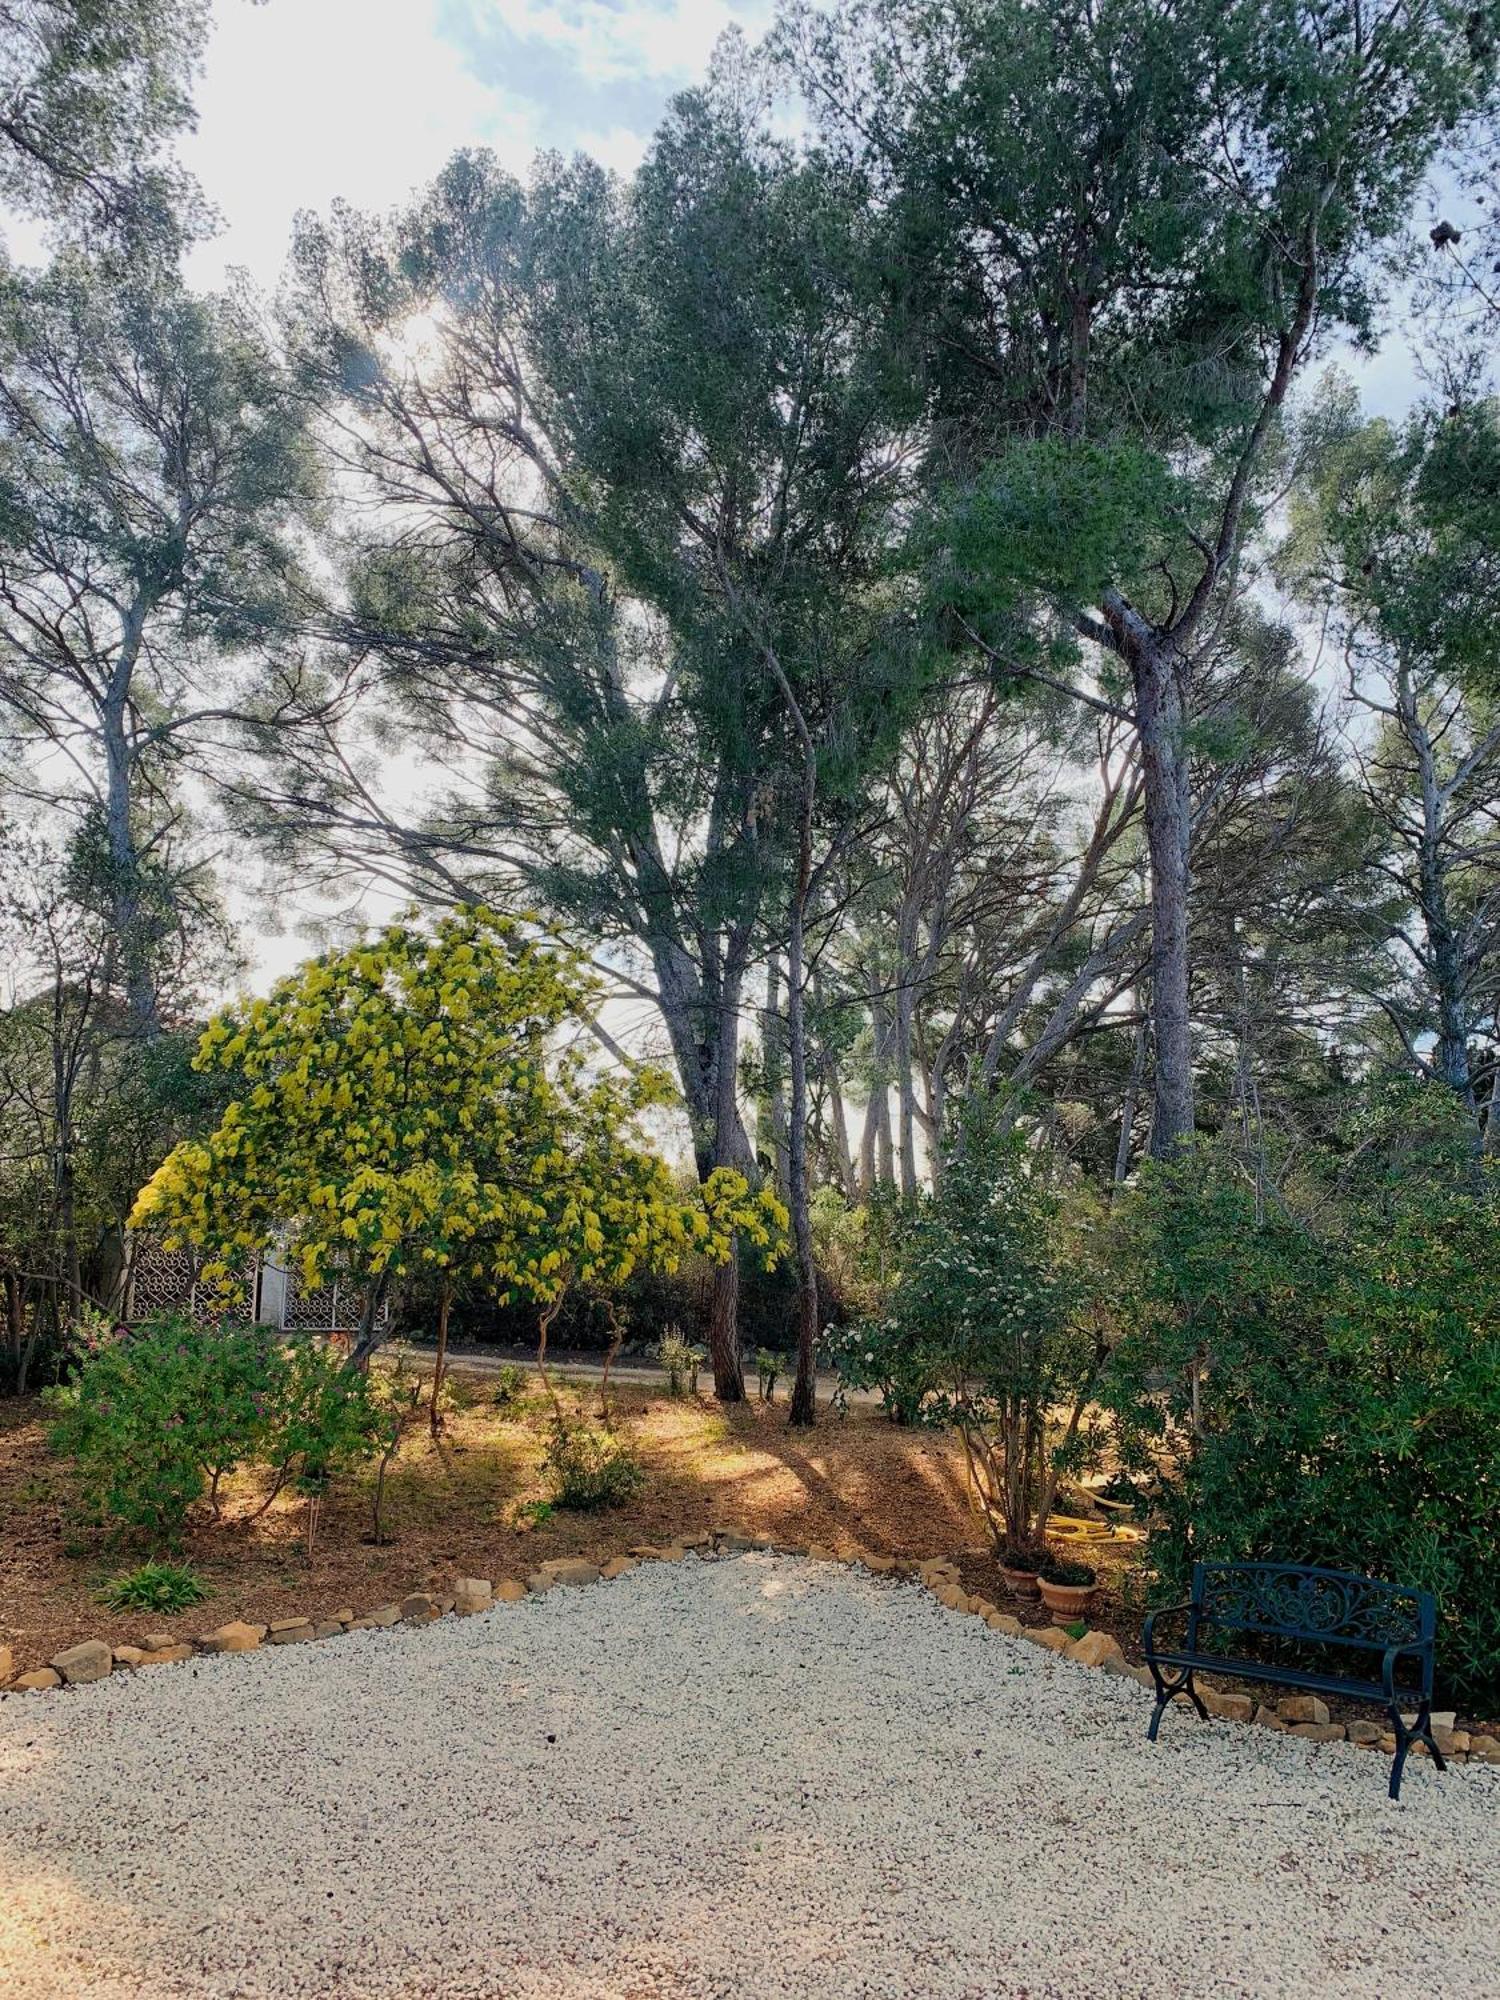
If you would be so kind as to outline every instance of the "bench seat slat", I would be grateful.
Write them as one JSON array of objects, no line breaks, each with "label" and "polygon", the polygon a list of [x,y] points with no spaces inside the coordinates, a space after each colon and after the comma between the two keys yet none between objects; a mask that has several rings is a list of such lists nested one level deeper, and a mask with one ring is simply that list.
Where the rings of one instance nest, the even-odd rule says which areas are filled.
[{"label": "bench seat slat", "polygon": [[[1319,1674],[1314,1671],[1253,1660],[1202,1653],[1184,1653],[1154,1649],[1153,1656],[1161,1664],[1301,1688],[1312,1692],[1337,1694],[1385,1703],[1385,1690],[1380,1682],[1356,1681],[1344,1676]],[[1414,1699],[1419,1698],[1420,1690],[1411,1690]]]}]

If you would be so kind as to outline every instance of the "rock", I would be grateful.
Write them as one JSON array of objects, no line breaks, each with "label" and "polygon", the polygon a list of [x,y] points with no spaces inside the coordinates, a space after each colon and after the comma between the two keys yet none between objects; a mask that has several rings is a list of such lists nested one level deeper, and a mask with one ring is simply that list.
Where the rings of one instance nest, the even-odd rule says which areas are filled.
[{"label": "rock", "polygon": [[986,1616],[984,1621],[989,1628],[1009,1636],[1018,1636],[1025,1630],[1020,1621],[1008,1614],[996,1610]]},{"label": "rock", "polygon": [[1500,1739],[1490,1735],[1472,1735],[1469,1750],[1470,1760],[1488,1763],[1500,1763]]},{"label": "rock", "polygon": [[51,1668],[43,1668],[24,1673],[13,1682],[13,1691],[37,1691],[54,1688],[62,1685],[61,1676]]},{"label": "rock", "polygon": [[400,1606],[394,1603],[387,1603],[368,1612],[363,1615],[370,1626],[378,1628],[389,1628],[400,1622],[401,1612]]},{"label": "rock", "polygon": [[1248,1722],[1254,1719],[1256,1704],[1251,1697],[1239,1694],[1227,1693],[1200,1687],[1199,1692],[1210,1714],[1220,1719],[1238,1722]]},{"label": "rock", "polygon": [[551,1575],[557,1584],[568,1586],[581,1586],[600,1581],[601,1571],[596,1565],[581,1559],[558,1559],[541,1565],[542,1571]]},{"label": "rock", "polygon": [[14,1673],[14,1658],[13,1649],[8,1645],[0,1645],[0,1685],[7,1683]]},{"label": "rock", "polygon": [[454,1611],[461,1616],[473,1615],[488,1609],[493,1601],[493,1586],[491,1580],[469,1577],[457,1579],[454,1590]]},{"label": "rock", "polygon": [[449,1592],[438,1596],[437,1600],[439,1616],[446,1616],[454,1610],[455,1604],[455,1596]]},{"label": "rock", "polygon": [[1373,1747],[1378,1745],[1383,1732],[1379,1724],[1366,1720],[1357,1720],[1347,1725],[1346,1735],[1349,1741],[1358,1745]]},{"label": "rock", "polygon": [[527,1595],[526,1586],[518,1580],[511,1578],[504,1578],[496,1586],[494,1595],[497,1602],[518,1602]]},{"label": "rock", "polygon": [[739,1531],[733,1530],[719,1531],[716,1540],[719,1548],[730,1553],[747,1552],[756,1546],[753,1538]]},{"label": "rock", "polygon": [[1054,1653],[1064,1652],[1070,1644],[1069,1635],[1060,1628],[1054,1626],[1043,1628],[1026,1628],[1021,1636],[1028,1641]]},{"label": "rock", "polygon": [[898,1569],[897,1560],[892,1557],[870,1553],[865,1558],[865,1566],[873,1575],[889,1575]]},{"label": "rock", "polygon": [[50,1664],[67,1684],[91,1683],[107,1677],[112,1669],[112,1648],[101,1640],[91,1638],[65,1650],[53,1658]]},{"label": "rock", "polygon": [[614,1580],[630,1573],[639,1565],[636,1559],[628,1557],[615,1557],[605,1563],[600,1573],[603,1580]]},{"label": "rock", "polygon": [[685,1558],[686,1550],[681,1544],[676,1543],[669,1545],[635,1545],[630,1548],[629,1553],[635,1559],[670,1562],[678,1562]]},{"label": "rock", "polygon": [[1256,1707],[1253,1718],[1254,1724],[1278,1730],[1284,1730],[1287,1726],[1276,1711],[1263,1704]]},{"label": "rock", "polygon": [[342,1636],[345,1630],[343,1622],[336,1619],[317,1621],[313,1628],[313,1639],[323,1640],[336,1636]]},{"label": "rock", "polygon": [[373,1629],[377,1629],[374,1620],[368,1617],[356,1617],[347,1623],[344,1627],[345,1632],[353,1632]]},{"label": "rock", "polygon": [[184,1660],[193,1657],[193,1647],[185,1642],[175,1642],[163,1647],[144,1651],[136,1665],[142,1668]]},{"label": "rock", "polygon": [[113,1660],[116,1668],[134,1669],[140,1665],[144,1657],[144,1649],[125,1644],[113,1647]]},{"label": "rock", "polygon": [[837,1559],[832,1547],[821,1542],[814,1542],[808,1546],[807,1554],[809,1559],[819,1561],[831,1562]]},{"label": "rock", "polygon": [[1457,1719],[1455,1711],[1434,1711],[1429,1713],[1429,1721],[1435,1733],[1445,1730],[1453,1731],[1456,1727]]},{"label": "rock", "polygon": [[341,1609],[331,1615],[332,1619],[346,1627],[352,1625],[356,1616],[355,1611],[350,1607]]},{"label": "rock", "polygon": [[315,1628],[310,1620],[305,1618],[271,1622],[267,1635],[268,1643],[275,1645],[309,1642],[313,1639]]},{"label": "rock", "polygon": [[266,1635],[266,1627],[241,1621],[232,1621],[203,1636],[199,1642],[204,1651],[215,1653],[238,1653],[256,1649]]},{"label": "rock", "polygon": [[404,1622],[413,1623],[433,1622],[442,1615],[440,1603],[436,1597],[424,1592],[414,1592],[405,1597],[400,1603],[400,1616]]},{"label": "rock", "polygon": [[1384,1731],[1379,1738],[1378,1747],[1384,1754],[1393,1755],[1396,1748],[1396,1741],[1394,1732]]},{"label": "rock", "polygon": [[1118,1641],[1112,1635],[1099,1631],[1090,1631],[1067,1646],[1066,1657],[1090,1668],[1101,1667],[1107,1659],[1118,1656],[1123,1657]]},{"label": "rock", "polygon": [[1327,1706],[1320,1698],[1310,1695],[1301,1695],[1284,1698],[1277,1703],[1277,1712],[1282,1721],[1290,1725],[1304,1724],[1325,1725],[1329,1722],[1329,1712]]},{"label": "rock", "polygon": [[537,1571],[527,1576],[526,1585],[528,1592],[535,1594],[543,1594],[556,1586],[556,1579],[549,1572]]},{"label": "rock", "polygon": [[1287,1733],[1310,1741],[1322,1743],[1345,1740],[1345,1729],[1343,1725],[1326,1723],[1301,1723],[1289,1725]]},{"label": "rock", "polygon": [[[1140,1670],[1133,1666],[1121,1655],[1108,1657],[1102,1663],[1102,1670],[1113,1677],[1136,1679]],[[1147,1680],[1149,1683],[1150,1677],[1148,1672]]]},{"label": "rock", "polygon": [[181,1643],[175,1633],[163,1631],[153,1631],[143,1635],[141,1645],[147,1651],[161,1651]]},{"label": "rock", "polygon": [[1439,1750],[1445,1757],[1467,1755],[1471,1746],[1471,1738],[1469,1732],[1449,1727],[1433,1724],[1433,1735]]}]

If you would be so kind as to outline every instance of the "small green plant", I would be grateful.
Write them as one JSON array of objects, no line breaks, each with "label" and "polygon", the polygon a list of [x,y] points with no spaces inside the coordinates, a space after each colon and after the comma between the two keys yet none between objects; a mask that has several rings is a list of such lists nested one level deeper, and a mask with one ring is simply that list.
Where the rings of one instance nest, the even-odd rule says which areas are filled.
[{"label": "small green plant", "polygon": [[774,1402],[776,1383],[786,1368],[783,1356],[764,1348],[757,1350],[756,1362],[759,1398],[762,1403],[769,1404]]},{"label": "small green plant", "polygon": [[533,1500],[517,1504],[513,1514],[513,1522],[518,1527],[538,1527],[544,1525],[554,1517],[555,1505],[549,1500]]},{"label": "small green plant", "polygon": [[657,1348],[657,1359],[666,1376],[667,1394],[672,1397],[697,1394],[699,1370],[705,1357],[704,1351],[687,1341],[678,1327],[670,1324],[664,1331]]},{"label": "small green plant", "polygon": [[1042,1579],[1057,1586],[1082,1588],[1094,1586],[1098,1580],[1096,1570],[1089,1564],[1049,1554],[1041,1564],[1039,1573]]},{"label": "small green plant", "polygon": [[644,1482],[644,1471],[626,1439],[585,1424],[570,1423],[560,1417],[555,1419],[543,1461],[554,1490],[555,1505],[566,1509],[593,1511],[622,1504],[636,1493]]},{"label": "small green plant", "polygon": [[1060,1628],[1074,1641],[1082,1639],[1089,1629],[1085,1620],[1079,1619],[1068,1622]]},{"label": "small green plant", "polygon": [[112,1610],[171,1613],[188,1608],[205,1600],[209,1592],[195,1573],[187,1566],[152,1561],[111,1580],[99,1594],[100,1601]]},{"label": "small green plant", "polygon": [[518,1364],[506,1363],[497,1371],[492,1403],[499,1408],[510,1408],[520,1401],[527,1387],[527,1370]]}]

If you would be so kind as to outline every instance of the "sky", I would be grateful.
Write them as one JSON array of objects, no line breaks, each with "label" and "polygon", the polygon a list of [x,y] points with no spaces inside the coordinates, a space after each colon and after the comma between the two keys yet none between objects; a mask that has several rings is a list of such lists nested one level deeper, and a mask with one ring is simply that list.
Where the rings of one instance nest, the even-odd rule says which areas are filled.
[{"label": "sky", "polygon": [[486,145],[511,169],[523,172],[538,149],[584,150],[622,172],[635,166],[671,94],[704,76],[717,37],[736,25],[756,39],[771,25],[774,0],[262,0],[216,0],[213,32],[196,95],[199,128],[179,149],[225,221],[219,236],[194,250],[189,275],[196,285],[213,288],[237,265],[269,290],[279,274],[298,208],[324,210],[339,196],[362,208],[385,209],[428,181],[459,146]]},{"label": "sky", "polygon": [[[775,0],[261,0],[215,0],[213,33],[195,94],[198,127],[178,149],[222,219],[219,233],[190,252],[187,276],[198,289],[218,289],[233,269],[243,269],[266,292],[275,290],[299,208],[325,212],[336,198],[373,211],[398,205],[463,146],[487,146],[512,170],[523,173],[539,149],[584,150],[623,173],[637,165],[671,95],[704,77],[718,36],[736,26],[756,40],[771,26]],[[272,895],[253,869],[240,880],[227,856],[229,902],[241,924],[249,984],[261,991],[313,948],[302,925],[330,913],[321,903],[301,904],[284,880]],[[388,915],[386,900],[368,896],[360,908],[371,919]]]}]

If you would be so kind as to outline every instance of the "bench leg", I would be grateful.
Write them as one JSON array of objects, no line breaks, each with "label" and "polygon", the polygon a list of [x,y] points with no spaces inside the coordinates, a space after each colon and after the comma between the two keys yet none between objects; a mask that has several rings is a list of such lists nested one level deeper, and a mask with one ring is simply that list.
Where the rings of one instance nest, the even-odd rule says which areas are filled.
[{"label": "bench leg", "polygon": [[1154,1660],[1148,1660],[1156,1687],[1156,1701],[1148,1729],[1148,1741],[1156,1742],[1162,1716],[1171,1700],[1179,1694],[1185,1694],[1191,1700],[1201,1719],[1208,1721],[1208,1713],[1194,1685],[1194,1671],[1191,1667],[1183,1670],[1172,1680],[1167,1680]]},{"label": "bench leg", "polygon": [[1406,1760],[1411,1744],[1425,1741],[1438,1773],[1446,1771],[1446,1762],[1433,1737],[1430,1720],[1430,1706],[1425,1703],[1420,1708],[1413,1726],[1408,1728],[1399,1710],[1393,1706],[1390,1710],[1397,1747],[1390,1776],[1389,1795],[1392,1800],[1398,1800]]}]

